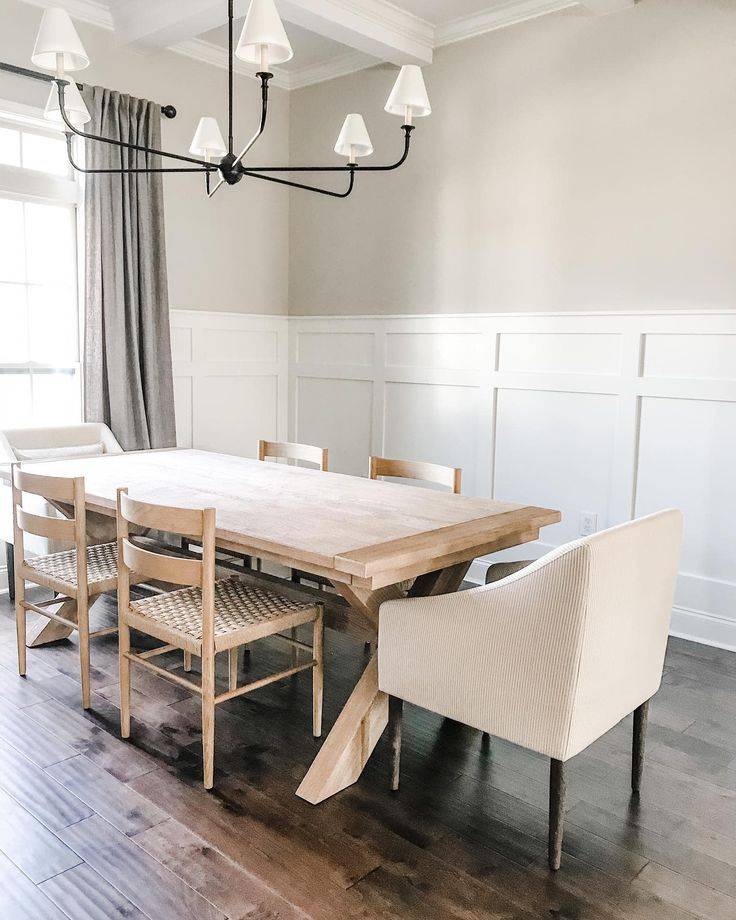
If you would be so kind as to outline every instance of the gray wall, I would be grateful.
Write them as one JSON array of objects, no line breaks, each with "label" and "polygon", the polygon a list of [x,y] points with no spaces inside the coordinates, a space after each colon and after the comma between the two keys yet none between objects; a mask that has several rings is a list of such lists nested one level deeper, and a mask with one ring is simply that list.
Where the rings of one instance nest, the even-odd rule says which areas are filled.
[{"label": "gray wall", "polygon": [[[643,0],[632,10],[596,19],[574,8],[440,49],[425,75],[435,114],[418,122],[410,164],[395,174],[362,177],[354,197],[340,203],[293,191],[291,202],[290,312],[298,314],[416,313],[667,308],[734,308],[736,295],[736,4],[733,0]],[[346,111],[362,111],[374,141],[376,162],[392,157],[401,145],[400,120],[381,111],[394,77],[386,66],[290,93],[292,162],[338,158],[330,152]]]},{"label": "gray wall", "polygon": [[[255,181],[221,189],[211,201],[207,199],[200,176],[173,175],[164,177],[170,303],[173,308],[259,313],[286,313],[288,301],[288,250],[289,192]],[[225,131],[227,90],[226,72],[169,52],[144,55],[116,48],[112,32],[82,23],[76,24],[91,61],[90,67],[76,75],[83,82],[99,84],[178,107],[177,119],[162,121],[165,149],[187,153],[200,114],[215,115]],[[12,0],[0,0],[0,59],[29,67],[33,41],[42,12],[38,7]],[[259,156],[266,162],[285,163],[288,155],[288,93],[272,88],[269,129],[260,142]],[[236,77],[236,139],[243,140],[254,132],[260,112],[260,92],[257,80]],[[41,85],[0,73],[0,98],[43,107],[48,90]]]}]

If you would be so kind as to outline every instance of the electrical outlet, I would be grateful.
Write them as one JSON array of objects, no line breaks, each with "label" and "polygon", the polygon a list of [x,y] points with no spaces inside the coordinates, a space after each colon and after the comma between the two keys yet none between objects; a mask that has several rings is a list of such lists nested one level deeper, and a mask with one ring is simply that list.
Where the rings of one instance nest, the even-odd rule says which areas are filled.
[{"label": "electrical outlet", "polygon": [[580,536],[588,536],[597,532],[598,528],[598,517],[597,513],[589,512],[581,512],[580,517],[580,529],[579,527]]}]

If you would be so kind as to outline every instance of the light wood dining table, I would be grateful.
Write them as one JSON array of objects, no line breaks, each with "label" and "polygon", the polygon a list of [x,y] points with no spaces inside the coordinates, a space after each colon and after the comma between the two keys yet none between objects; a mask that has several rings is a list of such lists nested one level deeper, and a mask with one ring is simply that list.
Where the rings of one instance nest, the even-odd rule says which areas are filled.
[{"label": "light wood dining table", "polygon": [[[217,521],[216,540],[220,548],[328,578],[347,603],[347,622],[355,624],[357,633],[377,640],[380,603],[403,596],[400,584],[412,579],[411,596],[445,594],[458,590],[474,558],[538,539],[540,528],[560,521],[559,511],[519,504],[457,495],[420,487],[253,460],[200,450],[177,449],[145,451],[72,460],[38,461],[23,466],[49,475],[85,476],[87,511],[114,517],[117,487],[128,487],[131,497],[180,507],[215,508]],[[378,689],[377,656],[373,655],[296,792],[314,805],[357,781],[388,721],[388,697]],[[61,638],[60,625],[52,621],[37,635],[34,645]],[[0,468],[0,480],[9,483],[9,467]]]}]

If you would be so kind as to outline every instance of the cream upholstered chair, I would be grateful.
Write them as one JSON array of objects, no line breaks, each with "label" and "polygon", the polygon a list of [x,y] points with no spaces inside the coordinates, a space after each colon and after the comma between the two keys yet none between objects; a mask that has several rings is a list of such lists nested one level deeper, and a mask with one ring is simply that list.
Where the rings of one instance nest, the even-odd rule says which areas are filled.
[{"label": "cream upholstered chair", "polygon": [[[118,616],[121,719],[122,738],[130,737],[130,663],[147,669],[202,696],[202,733],[205,788],[212,789],[214,773],[214,729],[216,705],[308,668],[313,671],[313,735],[321,735],[323,679],[323,606],[315,603],[301,603],[271,591],[247,585],[234,577],[215,580],[215,510],[166,507],[129,498],[126,489],[117,489],[118,560]],[[292,667],[237,687],[237,649],[244,644],[277,634],[291,628],[293,637],[279,636],[292,647]],[[195,538],[202,544],[201,559],[179,558],[143,549],[130,539],[130,524]],[[177,648],[201,658],[201,686],[156,665],[150,659]],[[130,602],[131,573],[163,583],[187,587]],[[229,664],[229,690],[215,694],[215,654],[227,651]],[[130,644],[131,628],[165,643],[152,650],[133,654]],[[294,639],[293,632],[298,625],[313,624],[313,646],[308,646]],[[301,664],[297,659],[299,651],[308,651],[309,659]]]},{"label": "cream upholstered chair", "polygon": [[[24,472],[16,462],[11,469],[14,540],[14,574],[19,674],[26,675],[26,611],[30,610],[78,631],[83,708],[90,708],[89,639],[116,632],[116,626],[89,632],[89,609],[104,592],[114,590],[117,584],[116,559],[116,543],[88,546],[86,536],[85,482],[83,477],[55,477]],[[24,495],[62,503],[71,510],[72,517],[68,519],[33,513],[24,508]],[[25,549],[26,534],[73,544],[73,548],[42,556],[27,557]],[[26,582],[52,589],[58,596],[49,601],[32,603],[25,598]]]},{"label": "cream upholstered chair", "polygon": [[682,517],[678,510],[666,510],[562,546],[518,572],[491,585],[451,595],[389,601],[380,606],[378,656],[379,688],[391,696],[394,789],[398,787],[401,702],[405,700],[550,757],[549,863],[552,870],[560,867],[564,810],[564,764],[633,711],[635,715],[631,788],[639,792],[648,701],[660,686],[681,543]]},{"label": "cream upholstered chair", "polygon": [[[0,463],[62,459],[70,459],[122,453],[122,448],[107,425],[89,422],[62,426],[10,429],[0,431]],[[0,485],[0,541],[5,542],[8,567],[9,596],[13,601],[13,539],[10,489]],[[114,524],[100,515],[89,514],[87,519],[88,535],[96,543],[108,542],[115,539]],[[47,555],[63,548],[63,543],[34,535],[27,535],[25,549],[30,554]],[[28,508],[42,514],[57,516],[57,512],[40,497],[29,496]]]}]

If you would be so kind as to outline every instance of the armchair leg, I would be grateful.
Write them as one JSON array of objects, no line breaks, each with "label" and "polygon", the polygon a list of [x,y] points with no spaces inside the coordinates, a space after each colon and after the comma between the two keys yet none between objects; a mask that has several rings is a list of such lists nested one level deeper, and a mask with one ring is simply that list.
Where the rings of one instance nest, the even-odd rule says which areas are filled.
[{"label": "armchair leg", "polygon": [[648,720],[649,701],[645,701],[634,711],[631,779],[631,785],[633,793],[638,794],[640,789],[644,760],[646,731]]},{"label": "armchair leg", "polygon": [[548,848],[548,860],[550,869],[556,871],[560,868],[562,849],[564,821],[566,787],[564,769],[564,762],[551,758],[550,765],[549,827]]},{"label": "armchair leg", "polygon": [[402,725],[403,701],[399,698],[390,695],[389,700],[389,730],[391,749],[391,788],[393,792],[399,790],[400,770],[400,762],[402,735]]}]

